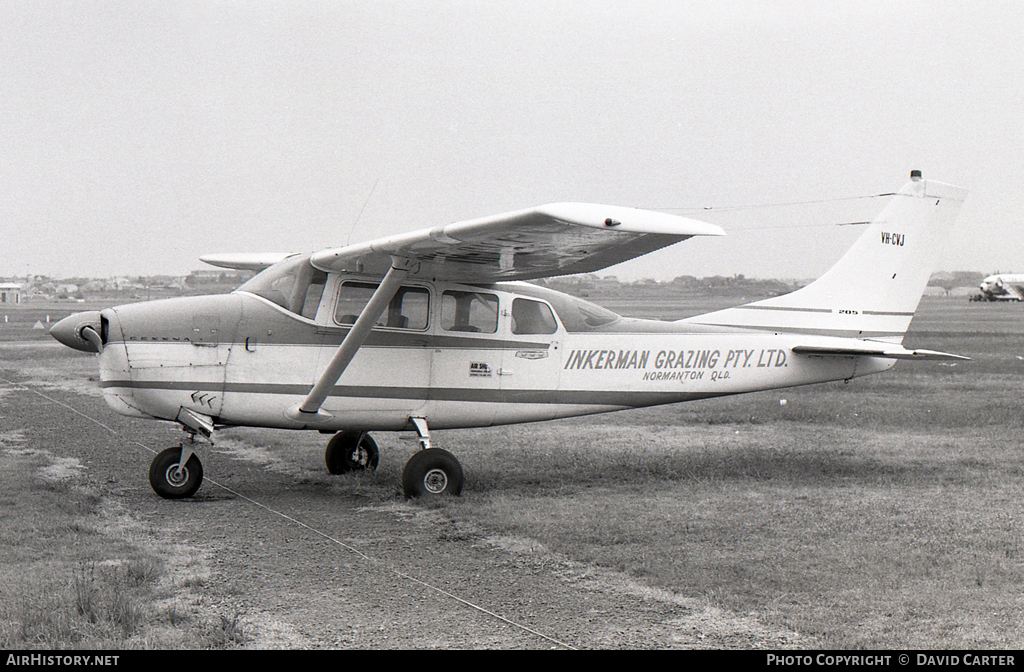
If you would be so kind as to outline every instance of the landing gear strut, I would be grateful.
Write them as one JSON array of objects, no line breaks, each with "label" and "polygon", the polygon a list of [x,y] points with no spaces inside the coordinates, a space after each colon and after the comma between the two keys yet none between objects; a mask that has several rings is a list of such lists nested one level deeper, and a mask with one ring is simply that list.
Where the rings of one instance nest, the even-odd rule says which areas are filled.
[{"label": "landing gear strut", "polygon": [[377,444],[368,433],[354,430],[343,430],[334,436],[327,445],[325,452],[325,461],[329,473],[334,475],[346,473],[350,471],[376,470],[379,459],[379,450]]}]

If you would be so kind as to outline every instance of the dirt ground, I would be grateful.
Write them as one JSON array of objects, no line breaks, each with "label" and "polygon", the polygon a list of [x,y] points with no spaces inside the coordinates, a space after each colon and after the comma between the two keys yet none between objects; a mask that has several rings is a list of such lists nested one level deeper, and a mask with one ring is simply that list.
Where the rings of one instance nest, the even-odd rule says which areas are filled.
[{"label": "dirt ground", "polygon": [[[733,649],[813,647],[815,643],[794,633],[770,629],[753,617],[723,612],[705,600],[651,588],[627,576],[558,556],[534,540],[489,534],[453,517],[440,508],[405,502],[399,497],[370,499],[346,492],[335,476],[264,456],[237,439],[199,449],[207,476],[198,495],[187,501],[164,501],[151,491],[146,476],[154,452],[178,442],[181,433],[168,425],[124,418],[111,413],[96,392],[78,382],[34,381],[23,367],[5,366],[0,364],[0,461],[25,452],[46,456],[49,478],[68,479],[100,497],[100,521],[92,521],[115,546],[127,542],[163,560],[162,601],[186,612],[236,621],[244,633],[244,648],[418,648],[472,649],[723,648]],[[138,642],[162,641],[153,624]]]}]

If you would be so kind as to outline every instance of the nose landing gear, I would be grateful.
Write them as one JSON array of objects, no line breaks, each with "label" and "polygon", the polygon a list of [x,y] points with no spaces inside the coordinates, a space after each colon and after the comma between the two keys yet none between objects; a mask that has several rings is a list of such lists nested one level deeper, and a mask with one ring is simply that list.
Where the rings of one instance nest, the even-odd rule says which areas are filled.
[{"label": "nose landing gear", "polygon": [[151,486],[158,495],[167,499],[178,499],[190,497],[199,489],[203,478],[203,470],[200,460],[192,451],[191,445],[184,443],[180,446],[168,448],[158,454],[151,463],[149,473],[149,478]]},{"label": "nose landing gear", "polygon": [[178,446],[165,449],[154,458],[150,465],[149,478],[151,486],[158,495],[167,499],[178,499],[191,497],[198,491],[203,479],[203,470],[199,457],[192,452],[197,432],[210,441],[214,428],[213,419],[182,407],[175,419],[187,434],[187,438]]}]

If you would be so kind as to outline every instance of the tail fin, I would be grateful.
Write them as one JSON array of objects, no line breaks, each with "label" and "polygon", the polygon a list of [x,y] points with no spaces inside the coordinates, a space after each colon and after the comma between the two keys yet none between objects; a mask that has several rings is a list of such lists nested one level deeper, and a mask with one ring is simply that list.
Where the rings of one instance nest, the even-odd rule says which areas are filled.
[{"label": "tail fin", "polygon": [[690,318],[686,322],[766,330],[877,339],[897,343],[902,341],[941,251],[949,230],[967,193],[964,189],[939,182],[922,180],[918,171],[913,171],[911,178],[844,256],[818,280],[792,293]]}]

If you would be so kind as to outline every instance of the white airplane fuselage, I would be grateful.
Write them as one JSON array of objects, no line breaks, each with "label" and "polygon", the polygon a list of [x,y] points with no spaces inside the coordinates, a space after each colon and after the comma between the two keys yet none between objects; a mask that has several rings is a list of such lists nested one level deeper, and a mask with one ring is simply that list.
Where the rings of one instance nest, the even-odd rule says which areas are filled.
[{"label": "white airplane fuselage", "polygon": [[[408,428],[410,417],[426,418],[434,430],[538,421],[850,378],[889,369],[896,360],[877,357],[815,357],[796,354],[789,348],[810,339],[803,335],[625,318],[602,312],[590,326],[573,311],[595,306],[552,290],[512,282],[476,287],[417,281],[408,284],[427,299],[417,328],[375,327],[322,406],[328,419],[310,426],[289,418],[284,411],[304,399],[349,328],[339,322],[337,291],[343,282],[360,279],[331,275],[313,317],[300,316],[260,296],[242,290],[228,295],[182,298],[121,306],[103,310],[105,346],[99,356],[101,388],[110,407],[123,414],[174,420],[183,408],[211,418],[216,425],[331,430],[348,429],[398,431]],[[494,313],[479,332],[444,324],[441,305],[445,294],[483,294],[496,300]],[[556,320],[526,334],[512,322],[513,302],[518,299],[549,307]],[[820,335],[811,340],[839,345],[848,339]]]},{"label": "white airplane fuselage", "polygon": [[[790,293],[672,322],[625,318],[587,302],[523,280],[593,272],[697,235],[721,235],[719,227],[658,213],[590,204],[556,204],[446,225],[303,255],[213,255],[210,263],[263,270],[230,295],[180,298],[79,313],[59,321],[49,333],[74,349],[99,354],[100,382],[106,401],[119,413],[179,423],[189,436],[211,436],[218,427],[251,426],[335,432],[324,452],[329,474],[377,467],[378,448],[367,432],[415,430],[422,449],[403,468],[402,485],[406,497],[458,495],[465,481],[455,455],[431,446],[430,430],[531,422],[853,378],[889,369],[898,359],[966,359],[958,355],[903,347],[902,342],[947,233],[966,194],[958,187],[923,179],[918,170],[851,247],[822,277]],[[161,497],[191,497],[202,483],[202,467],[191,440],[158,453],[150,465],[150,484]]]}]

